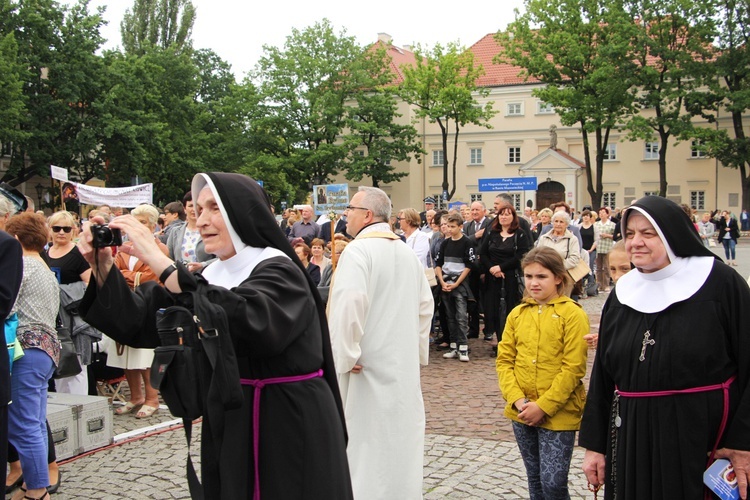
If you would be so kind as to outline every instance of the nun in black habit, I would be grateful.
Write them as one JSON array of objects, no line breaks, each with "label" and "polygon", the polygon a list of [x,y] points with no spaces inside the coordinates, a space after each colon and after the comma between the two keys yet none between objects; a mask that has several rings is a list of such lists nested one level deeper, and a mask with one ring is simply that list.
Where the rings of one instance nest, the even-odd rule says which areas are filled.
[{"label": "nun in black habit", "polygon": [[[219,258],[203,271],[209,301],[222,306],[227,314],[241,379],[261,380],[296,377],[306,380],[268,385],[261,389],[258,464],[254,464],[252,421],[253,386],[243,385],[244,403],[240,409],[230,410],[215,418],[215,409],[205,408],[202,432],[201,465],[205,498],[324,499],[351,499],[352,495],[346,452],[346,431],[323,306],[314,286],[271,214],[267,195],[254,180],[238,174],[212,173],[195,175],[191,188],[199,215],[198,226],[206,249]],[[81,309],[86,320],[119,342],[135,347],[155,347],[160,344],[155,325],[155,311],[173,304],[173,293],[195,289],[198,278],[159,252],[147,228],[128,215],[116,218],[109,226],[122,229],[134,246],[133,254],[152,268],[165,286],[147,282],[132,293],[118,270],[112,267],[110,249],[94,251],[89,230],[84,231],[79,249],[91,265],[97,285],[88,287]],[[212,436],[212,423],[223,420],[224,429],[220,436]],[[322,369],[322,376],[311,375]]]},{"label": "nun in black habit", "polygon": [[750,313],[750,289],[744,280],[703,245],[693,225],[678,205],[661,197],[651,196],[640,199],[623,212],[622,226],[628,254],[636,269],[621,278],[606,302],[601,317],[599,342],[591,377],[589,392],[579,435],[579,445],[587,449],[583,469],[591,485],[605,484],[605,499],[659,500],[664,499],[698,500],[704,498],[703,475],[709,456],[731,458],[741,486],[750,473]]}]

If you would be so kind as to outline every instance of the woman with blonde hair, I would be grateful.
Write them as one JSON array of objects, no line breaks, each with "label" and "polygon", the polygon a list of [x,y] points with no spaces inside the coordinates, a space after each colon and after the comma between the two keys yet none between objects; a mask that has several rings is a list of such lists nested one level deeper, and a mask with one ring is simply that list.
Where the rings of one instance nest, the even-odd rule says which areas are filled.
[{"label": "woman with blonde hair", "polygon": [[[147,418],[153,415],[159,409],[158,391],[151,386],[150,379],[150,370],[153,359],[153,349],[135,348],[120,344],[108,339],[106,349],[108,353],[107,365],[113,367],[124,369],[130,392],[130,400],[123,406],[115,410],[116,414],[121,415],[134,412],[136,418]],[[130,287],[134,290],[144,283],[150,281],[158,282],[158,278],[149,266],[132,254],[132,244],[127,242],[120,247],[114,259],[114,266],[119,270]],[[159,215],[158,210],[151,205],[143,204],[132,210],[131,214],[153,234]],[[154,235],[157,245],[164,255],[170,255],[167,246]]]},{"label": "woman with blonde hair", "polygon": [[[91,275],[90,267],[75,244],[74,239],[78,233],[78,227],[72,214],[67,211],[58,211],[51,215],[47,222],[51,237],[51,245],[40,255],[48,267],[55,273],[58,282],[71,301],[80,300]],[[81,395],[96,394],[95,389],[89,382],[86,366],[91,363],[91,341],[100,339],[84,335],[79,335],[73,338],[83,370],[76,376],[55,379],[56,391]]]}]

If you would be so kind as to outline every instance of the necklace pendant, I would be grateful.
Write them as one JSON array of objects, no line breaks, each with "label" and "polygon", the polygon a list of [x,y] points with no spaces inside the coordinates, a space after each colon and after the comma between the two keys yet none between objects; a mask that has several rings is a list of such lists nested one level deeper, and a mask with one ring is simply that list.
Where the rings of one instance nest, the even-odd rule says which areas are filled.
[{"label": "necklace pendant", "polygon": [[617,428],[620,428],[622,424],[622,420],[620,416],[618,415],[617,415],[614,420],[614,423]]}]

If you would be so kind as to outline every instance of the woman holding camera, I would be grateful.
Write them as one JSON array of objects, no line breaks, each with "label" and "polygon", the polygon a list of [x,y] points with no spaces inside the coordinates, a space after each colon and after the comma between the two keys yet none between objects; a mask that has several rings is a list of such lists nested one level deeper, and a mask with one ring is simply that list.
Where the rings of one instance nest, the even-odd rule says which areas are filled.
[{"label": "woman holding camera", "polygon": [[85,227],[79,245],[85,258],[92,265],[96,285],[88,287],[80,308],[85,318],[120,342],[136,347],[157,347],[160,343],[155,320],[157,310],[173,305],[180,291],[195,291],[226,311],[229,337],[234,345],[244,398],[241,408],[225,409],[220,405],[204,403],[201,454],[201,475],[204,497],[210,498],[270,498],[332,498],[344,500],[353,498],[347,459],[344,418],[323,304],[314,284],[271,214],[269,197],[256,182],[244,175],[225,173],[196,174],[191,189],[197,208],[197,224],[206,250],[219,258],[204,269],[202,275],[189,273],[182,263],[174,262],[160,251],[149,229],[130,216],[117,217],[110,226],[121,229],[132,243],[131,254],[149,266],[164,286],[146,282],[134,292],[114,265],[110,250],[91,247],[91,234]]}]

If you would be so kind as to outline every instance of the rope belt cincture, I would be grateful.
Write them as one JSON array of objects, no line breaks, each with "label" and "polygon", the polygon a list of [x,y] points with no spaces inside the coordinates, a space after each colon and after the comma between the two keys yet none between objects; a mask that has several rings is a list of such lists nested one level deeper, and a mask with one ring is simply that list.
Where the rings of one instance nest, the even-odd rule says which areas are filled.
[{"label": "rope belt cincture", "polygon": [[254,476],[255,480],[254,485],[253,500],[260,500],[259,460],[259,443],[260,411],[260,397],[263,388],[268,385],[299,382],[322,377],[323,375],[323,369],[316,370],[318,371],[303,375],[280,377],[261,379],[240,379],[241,385],[251,386],[255,388],[253,399],[252,421],[253,427],[253,447],[254,469]]},{"label": "rope belt cincture", "polygon": [[725,430],[728,419],[729,411],[729,389],[731,385],[736,379],[738,375],[733,375],[723,383],[678,390],[652,391],[637,392],[623,391],[616,388],[616,392],[620,397],[633,398],[658,397],[715,391],[722,390],[723,394],[723,411],[722,418],[717,437],[709,458],[708,464],[713,462],[715,453]]}]

